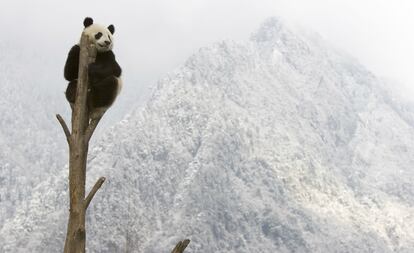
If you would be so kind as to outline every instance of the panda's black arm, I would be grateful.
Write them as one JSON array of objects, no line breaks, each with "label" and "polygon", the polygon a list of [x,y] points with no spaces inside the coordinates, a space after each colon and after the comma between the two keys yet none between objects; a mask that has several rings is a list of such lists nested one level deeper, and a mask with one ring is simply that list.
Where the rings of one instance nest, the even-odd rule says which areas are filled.
[{"label": "panda's black arm", "polygon": [[122,70],[118,63],[114,60],[116,59],[114,59],[113,75],[117,77],[120,77],[122,72]]},{"label": "panda's black arm", "polygon": [[97,67],[96,70],[95,75],[98,77],[103,78],[114,75],[112,76],[120,77],[122,72],[121,68],[114,58],[113,61],[111,61],[108,63],[100,67]]},{"label": "panda's black arm", "polygon": [[105,77],[112,75],[117,76],[115,77],[120,77],[122,72],[121,68],[118,63],[119,62],[116,62],[115,56],[113,52],[111,51],[108,52],[109,63],[107,66],[106,73]]},{"label": "panda's black arm", "polygon": [[75,79],[77,79],[78,75],[79,57],[80,49],[79,45],[74,45],[69,52],[68,55],[65,65],[64,70],[64,76],[66,80],[71,81]]},{"label": "panda's black arm", "polygon": [[107,51],[108,63],[106,66],[107,67],[103,69],[105,73],[104,72],[104,77],[106,77],[112,75],[117,76],[115,77],[120,77],[121,75],[122,70],[121,69],[115,58],[114,52],[110,51],[108,53]]},{"label": "panda's black arm", "polygon": [[93,63],[89,66],[89,74],[92,78],[96,78],[100,79],[105,78],[109,76],[113,76],[120,77],[122,72],[122,70],[118,63],[116,62],[115,57],[112,52],[108,52],[103,55],[97,56],[100,57],[99,62],[97,59],[97,62]]}]

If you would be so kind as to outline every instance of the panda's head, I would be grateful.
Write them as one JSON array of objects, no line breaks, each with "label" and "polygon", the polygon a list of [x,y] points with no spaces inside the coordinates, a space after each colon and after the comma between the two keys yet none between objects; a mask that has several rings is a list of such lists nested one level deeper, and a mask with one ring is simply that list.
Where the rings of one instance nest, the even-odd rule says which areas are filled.
[{"label": "panda's head", "polygon": [[98,52],[104,52],[112,50],[113,46],[113,35],[115,31],[115,29],[113,25],[112,24],[107,27],[101,26],[103,25],[95,24],[93,23],[93,19],[89,17],[86,17],[83,23],[85,28],[84,29],[84,33],[88,36],[90,41],[94,43]]}]

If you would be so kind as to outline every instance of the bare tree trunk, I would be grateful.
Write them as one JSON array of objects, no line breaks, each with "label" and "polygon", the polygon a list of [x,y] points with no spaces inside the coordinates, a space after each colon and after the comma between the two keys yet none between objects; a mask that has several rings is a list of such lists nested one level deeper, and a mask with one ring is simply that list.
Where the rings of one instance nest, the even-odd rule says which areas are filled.
[{"label": "bare tree trunk", "polygon": [[89,115],[87,103],[88,83],[88,68],[89,64],[95,61],[96,54],[96,50],[93,44],[89,44],[87,36],[82,34],[80,45],[79,66],[75,103],[72,112],[72,132],[71,134],[63,118],[58,114],[57,117],[62,126],[69,145],[69,190],[70,204],[68,225],[64,249],[64,253],[84,253],[86,241],[85,218],[86,210],[90,202],[97,191],[105,180],[105,178],[100,178],[86,198],[85,197],[86,167],[89,141],[99,121],[100,120],[89,121]]}]

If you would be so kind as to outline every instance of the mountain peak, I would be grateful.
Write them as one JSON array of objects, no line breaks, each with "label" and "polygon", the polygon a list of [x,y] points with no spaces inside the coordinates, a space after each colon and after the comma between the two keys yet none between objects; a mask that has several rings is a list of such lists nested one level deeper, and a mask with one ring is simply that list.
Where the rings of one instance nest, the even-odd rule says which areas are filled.
[{"label": "mountain peak", "polygon": [[261,42],[266,42],[274,40],[278,38],[283,35],[286,35],[290,33],[291,28],[287,23],[286,21],[279,17],[271,17],[267,19],[260,25],[260,26],[258,30],[252,34],[251,39],[252,41]]}]

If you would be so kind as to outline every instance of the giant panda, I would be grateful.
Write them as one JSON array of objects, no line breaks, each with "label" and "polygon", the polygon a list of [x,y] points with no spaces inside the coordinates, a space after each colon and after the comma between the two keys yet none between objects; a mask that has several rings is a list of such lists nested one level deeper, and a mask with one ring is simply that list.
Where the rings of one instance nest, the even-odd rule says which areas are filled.
[{"label": "giant panda", "polygon": [[[94,24],[92,18],[86,17],[83,22],[84,26],[84,32],[88,37],[90,42],[94,43],[97,53],[95,62],[90,64],[88,68],[89,81],[88,94],[89,118],[94,119],[101,118],[104,112],[112,105],[120,91],[122,86],[121,74],[122,70],[116,60],[112,51],[113,45],[113,36],[115,29],[113,25],[106,27],[98,24]],[[80,46],[77,44],[70,49],[64,68],[64,77],[69,82],[65,94],[68,101],[72,107],[75,101],[78,73]]]}]

